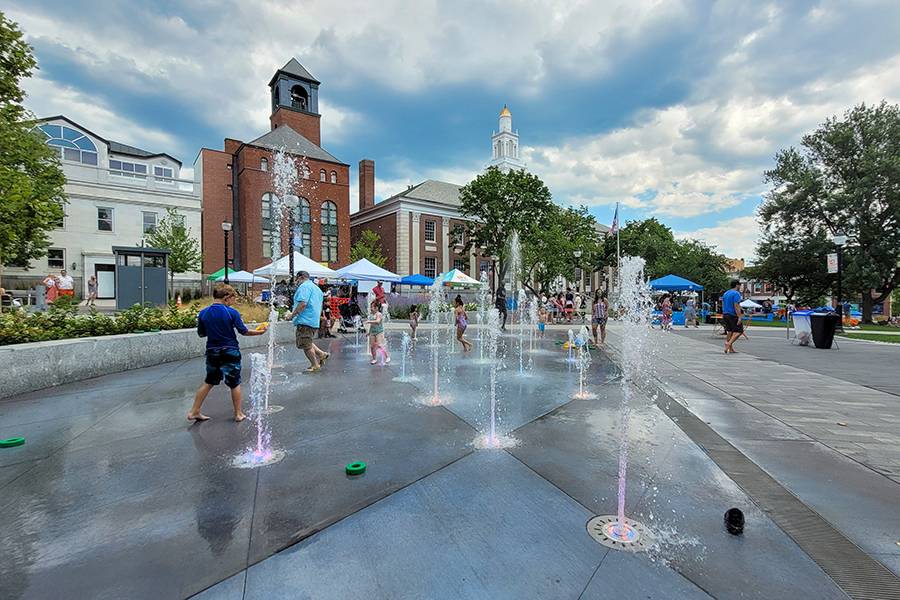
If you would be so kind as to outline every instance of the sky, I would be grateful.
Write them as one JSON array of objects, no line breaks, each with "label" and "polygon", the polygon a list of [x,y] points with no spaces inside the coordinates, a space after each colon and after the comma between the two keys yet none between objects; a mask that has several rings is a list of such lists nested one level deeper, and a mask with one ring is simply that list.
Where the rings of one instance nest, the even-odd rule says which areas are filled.
[{"label": "sky", "polygon": [[900,101],[900,3],[893,0],[792,1],[786,2],[632,0],[622,1],[353,1],[183,0],[179,1],[5,0],[2,9],[23,28],[41,67],[25,85],[28,106],[38,117],[63,114],[106,138],[178,157],[190,169],[201,147],[221,149],[224,137],[250,140],[268,131],[270,76],[294,56],[322,83],[319,92],[323,147],[352,167],[351,208],[357,205],[356,165],[362,157],[376,161],[376,197],[385,198],[427,178],[466,184],[487,166],[491,153],[490,137],[504,103],[509,105],[526,167],[544,180],[559,205],[586,205],[600,223],[610,224],[617,202],[622,222],[656,216],[680,237],[705,240],[730,257],[752,258],[759,231],[755,212],[767,189],[764,176],[778,150],[798,144],[805,133],[861,102]]}]

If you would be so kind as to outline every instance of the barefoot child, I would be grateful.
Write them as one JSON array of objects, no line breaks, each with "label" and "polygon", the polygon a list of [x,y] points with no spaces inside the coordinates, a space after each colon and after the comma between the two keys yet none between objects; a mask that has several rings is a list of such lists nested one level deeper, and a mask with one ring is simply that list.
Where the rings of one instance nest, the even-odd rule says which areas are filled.
[{"label": "barefoot child", "polygon": [[469,352],[472,347],[472,343],[463,336],[468,325],[468,317],[464,307],[464,303],[459,295],[454,301],[455,305],[456,327],[456,339],[462,344],[464,352]]},{"label": "barefoot child", "polygon": [[372,359],[369,363],[373,365],[377,363],[377,356],[380,351],[384,357],[384,364],[388,364],[391,360],[386,346],[382,310],[382,304],[380,300],[376,299],[371,304],[371,312],[369,320],[367,322],[370,326],[369,332],[370,348]]},{"label": "barefoot child", "polygon": [[238,311],[230,306],[237,296],[236,290],[228,285],[217,285],[213,292],[214,303],[201,311],[198,316],[198,336],[207,337],[206,350],[206,377],[204,382],[196,392],[194,402],[187,416],[188,421],[204,421],[210,418],[199,411],[210,390],[224,379],[225,383],[231,390],[235,421],[240,422],[246,418],[241,408],[242,401],[240,385],[241,381],[241,356],[235,330],[246,336],[257,336],[266,332],[267,326],[254,330],[248,330],[244,324]]},{"label": "barefoot child", "polygon": [[538,327],[539,337],[543,339],[545,332],[545,326],[549,316],[548,312],[544,305],[541,305],[539,312]]},{"label": "barefoot child", "polygon": [[412,335],[411,337],[412,341],[417,341],[416,333],[420,316],[418,312],[418,308],[417,305],[411,305],[409,317],[411,330],[412,330]]}]

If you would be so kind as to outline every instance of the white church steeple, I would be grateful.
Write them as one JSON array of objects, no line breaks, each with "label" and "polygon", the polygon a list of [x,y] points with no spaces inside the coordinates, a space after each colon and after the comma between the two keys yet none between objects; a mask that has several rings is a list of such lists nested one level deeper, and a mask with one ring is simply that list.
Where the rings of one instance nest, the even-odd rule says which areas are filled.
[{"label": "white church steeple", "polygon": [[519,159],[519,146],[518,133],[512,131],[512,115],[505,104],[499,116],[499,131],[492,133],[492,155],[491,166],[497,167],[503,172],[521,169],[526,165]]}]

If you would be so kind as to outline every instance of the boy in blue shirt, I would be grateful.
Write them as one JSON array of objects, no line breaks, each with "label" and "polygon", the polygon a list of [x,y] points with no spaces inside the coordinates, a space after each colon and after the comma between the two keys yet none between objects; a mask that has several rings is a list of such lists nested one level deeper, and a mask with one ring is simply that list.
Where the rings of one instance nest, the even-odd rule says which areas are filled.
[{"label": "boy in blue shirt", "polygon": [[726,333],[725,348],[725,353],[737,353],[733,348],[733,343],[743,334],[742,313],[742,309],[740,305],[742,298],[740,293],[737,289],[740,283],[737,279],[731,281],[731,289],[725,292],[722,299],[723,325]]},{"label": "boy in blue shirt", "polygon": [[204,384],[197,390],[193,404],[187,416],[188,421],[204,421],[210,418],[199,411],[210,390],[224,379],[225,383],[231,390],[235,421],[240,422],[246,418],[241,408],[242,402],[240,385],[241,381],[241,356],[235,330],[245,336],[255,336],[264,334],[269,326],[250,331],[244,324],[238,311],[230,306],[237,296],[236,290],[228,285],[217,285],[213,292],[214,303],[201,311],[198,316],[198,336],[207,338],[206,349],[206,376]]}]

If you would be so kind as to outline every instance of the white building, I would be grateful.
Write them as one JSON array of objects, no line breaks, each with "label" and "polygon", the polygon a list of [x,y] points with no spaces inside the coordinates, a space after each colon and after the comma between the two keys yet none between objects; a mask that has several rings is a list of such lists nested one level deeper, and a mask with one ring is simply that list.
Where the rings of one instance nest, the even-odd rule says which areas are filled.
[{"label": "white building", "polygon": [[492,159],[489,166],[498,167],[502,173],[525,168],[525,164],[520,160],[518,131],[512,131],[512,114],[505,104],[499,116],[499,131],[492,132]]},{"label": "white building", "polygon": [[[98,296],[102,299],[115,299],[115,268],[112,246],[140,246],[144,237],[165,215],[168,208],[173,207],[183,216],[190,231],[199,241],[201,226],[200,197],[195,193],[193,181],[180,179],[181,162],[168,154],[151,152],[105,139],[63,116],[40,119],[39,128],[47,138],[48,145],[58,148],[66,181],[64,189],[68,202],[65,207],[65,217],[59,227],[50,233],[51,245],[46,257],[31,261],[30,269],[8,265],[4,266],[4,284],[13,289],[16,281],[35,283],[51,272],[56,273],[65,268],[76,280],[76,292],[84,298],[87,293],[87,279],[96,274],[99,284]],[[175,286],[195,287],[199,281],[200,273],[182,273],[175,278]]]}]

